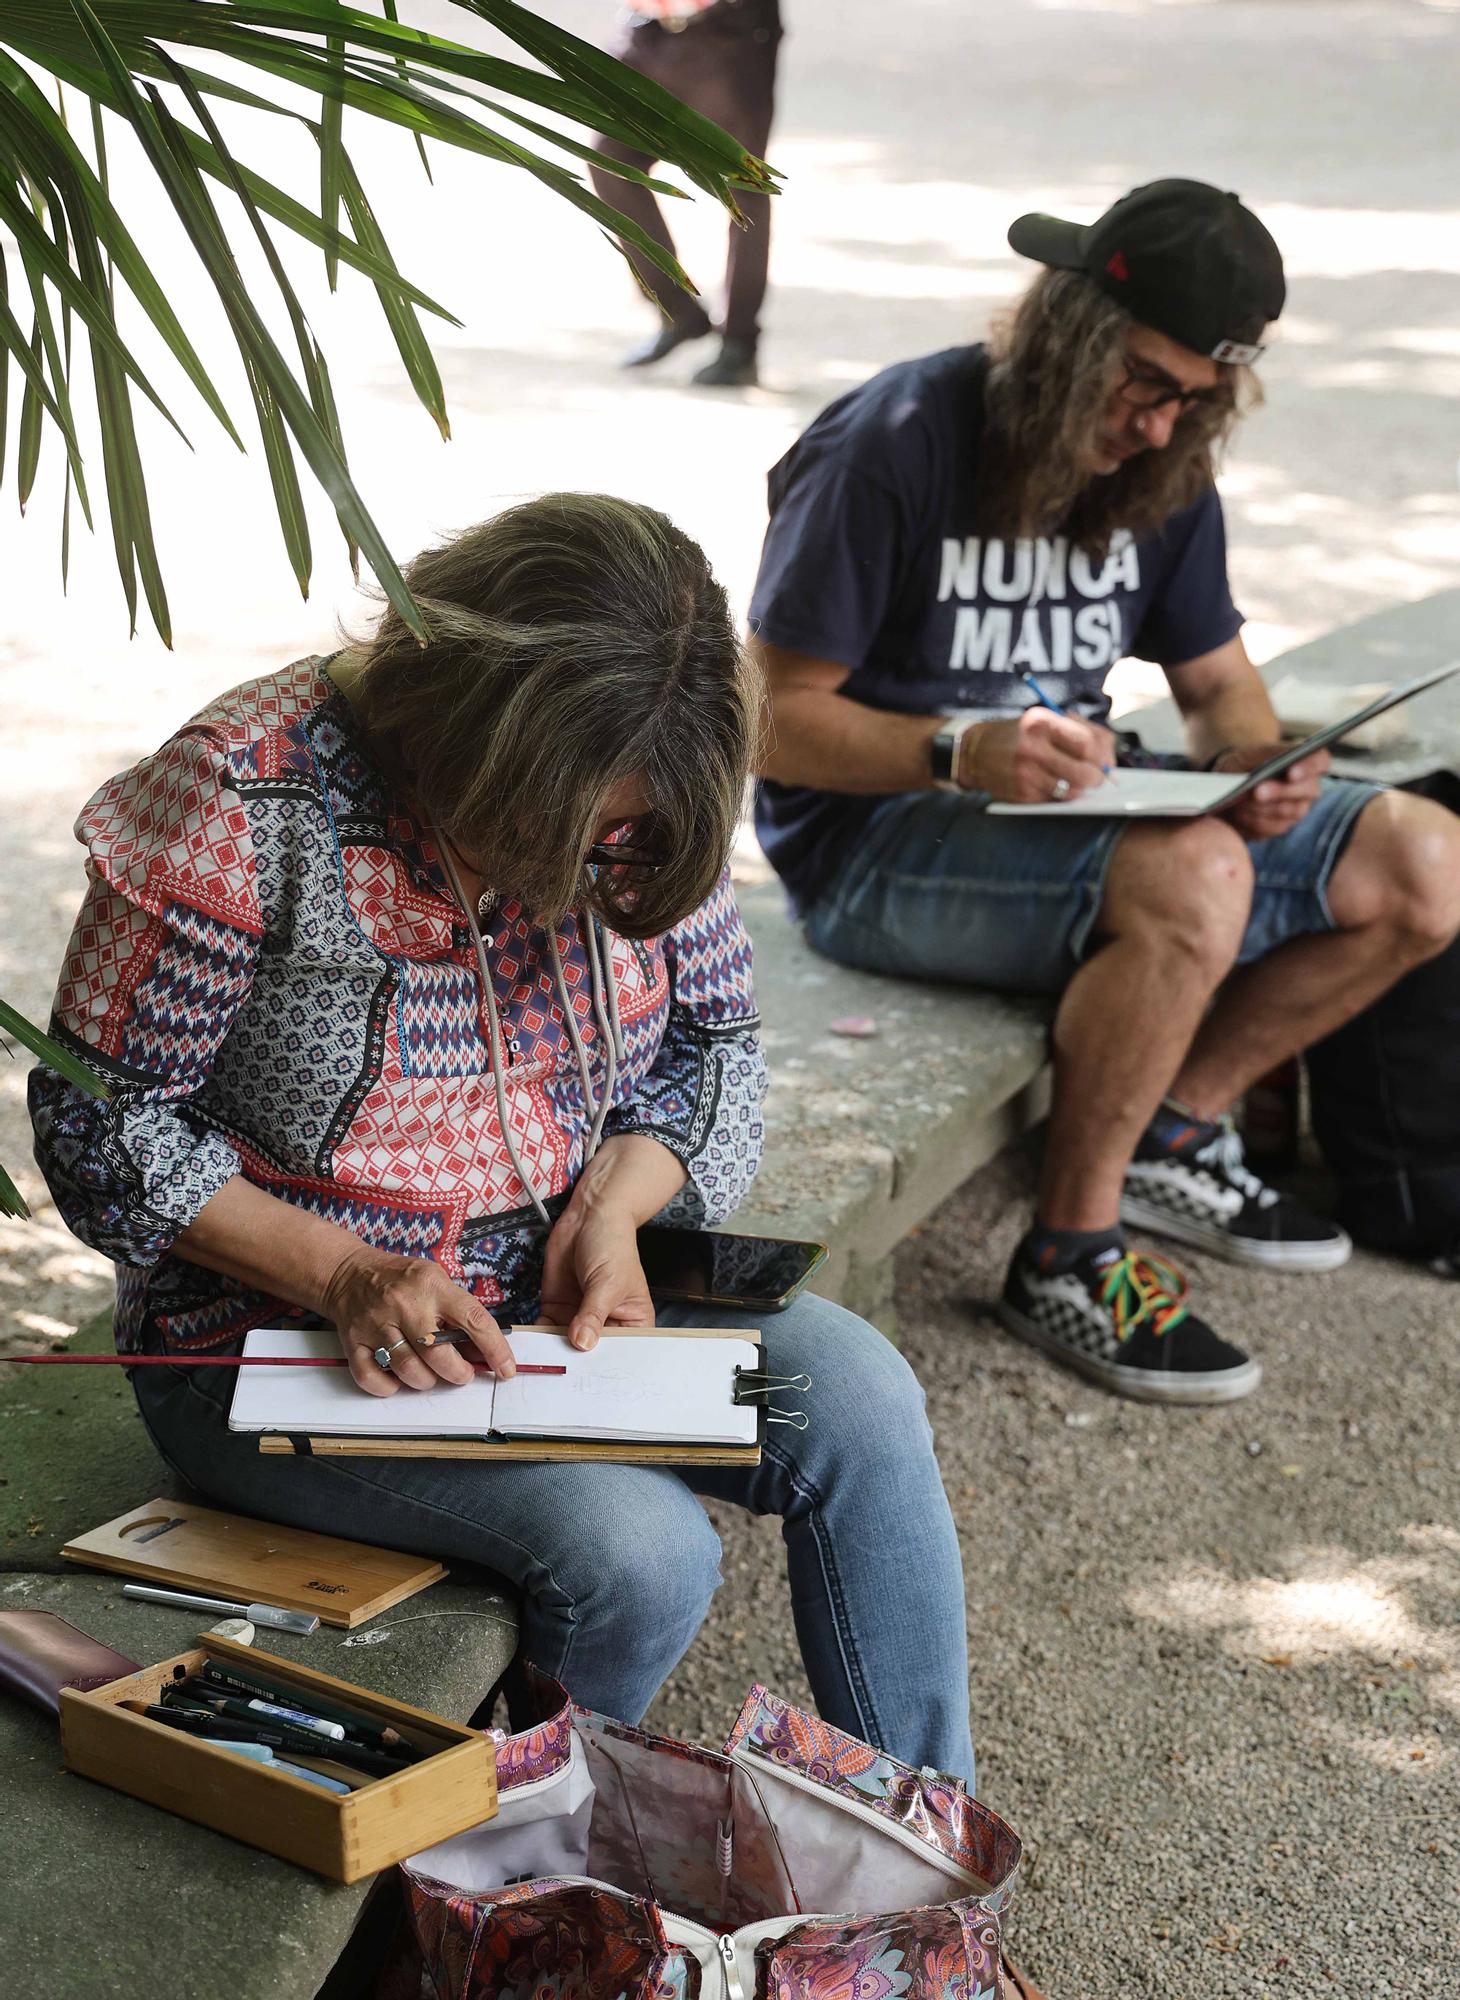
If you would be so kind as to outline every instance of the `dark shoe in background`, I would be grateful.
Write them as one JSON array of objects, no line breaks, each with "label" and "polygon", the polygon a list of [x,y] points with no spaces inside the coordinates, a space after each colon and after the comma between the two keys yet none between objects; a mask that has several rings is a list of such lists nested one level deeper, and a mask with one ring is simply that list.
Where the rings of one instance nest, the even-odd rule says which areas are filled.
[{"label": "dark shoe in background", "polygon": [[683,344],[703,338],[711,332],[711,324],[707,316],[701,315],[698,319],[668,322],[652,337],[631,350],[624,358],[621,365],[627,369],[651,366],[661,361]]},{"label": "dark shoe in background", "polygon": [[758,382],[757,355],[755,342],[725,338],[715,359],[696,372],[691,379],[694,386],[739,387],[756,386]]},{"label": "dark shoe in background", "polygon": [[1229,1118],[1208,1125],[1193,1123],[1188,1136],[1177,1145],[1164,1145],[1146,1134],[1127,1170],[1120,1214],[1125,1223],[1235,1261],[1278,1271],[1318,1272],[1336,1269],[1348,1260],[1353,1244],[1343,1228],[1265,1182],[1247,1165],[1241,1141]]}]

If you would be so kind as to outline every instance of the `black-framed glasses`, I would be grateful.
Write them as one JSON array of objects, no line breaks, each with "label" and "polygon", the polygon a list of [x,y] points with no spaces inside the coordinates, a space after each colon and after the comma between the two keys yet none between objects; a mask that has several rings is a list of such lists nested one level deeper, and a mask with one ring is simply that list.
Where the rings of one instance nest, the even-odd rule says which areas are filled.
[{"label": "black-framed glasses", "polygon": [[1126,373],[1119,387],[1120,396],[1129,406],[1148,412],[1160,410],[1175,402],[1178,406],[1178,416],[1183,416],[1193,409],[1217,409],[1225,406],[1227,395],[1225,385],[1218,384],[1208,388],[1187,390],[1165,373],[1126,357]]},{"label": "black-framed glasses", "polygon": [[633,826],[631,821],[621,830],[630,837],[622,839],[610,838],[593,842],[585,854],[585,864],[648,871],[663,866],[665,856],[660,849],[647,845],[635,843],[632,837]]}]

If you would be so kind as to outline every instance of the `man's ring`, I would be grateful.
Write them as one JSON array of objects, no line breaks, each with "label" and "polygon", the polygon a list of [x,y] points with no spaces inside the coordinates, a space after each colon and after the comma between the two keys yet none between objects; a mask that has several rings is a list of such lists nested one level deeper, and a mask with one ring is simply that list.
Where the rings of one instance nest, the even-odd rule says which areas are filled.
[{"label": "man's ring", "polygon": [[373,1359],[382,1370],[390,1371],[393,1366],[392,1357],[395,1350],[410,1344],[406,1337],[402,1336],[389,1344],[380,1346],[373,1351]]},{"label": "man's ring", "polygon": [[1058,776],[1054,782],[1051,795],[1052,801],[1061,802],[1068,797],[1072,789],[1070,781],[1065,776]]}]

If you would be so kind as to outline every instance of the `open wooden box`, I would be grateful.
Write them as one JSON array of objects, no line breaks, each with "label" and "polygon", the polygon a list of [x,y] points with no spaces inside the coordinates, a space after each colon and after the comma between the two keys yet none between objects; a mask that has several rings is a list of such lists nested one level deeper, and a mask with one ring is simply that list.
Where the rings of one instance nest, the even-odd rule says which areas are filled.
[{"label": "open wooden box", "polygon": [[[197,1648],[89,1692],[62,1690],[61,1711],[63,1755],[66,1767],[334,1879],[353,1883],[480,1822],[496,1812],[495,1751],[490,1737],[270,1653],[209,1635]],[[272,1677],[358,1711],[431,1754],[400,1773],[367,1781],[347,1795],[336,1794],[119,1706],[126,1700],[154,1702],[179,1667],[191,1673],[209,1659],[245,1670],[255,1663]]]}]

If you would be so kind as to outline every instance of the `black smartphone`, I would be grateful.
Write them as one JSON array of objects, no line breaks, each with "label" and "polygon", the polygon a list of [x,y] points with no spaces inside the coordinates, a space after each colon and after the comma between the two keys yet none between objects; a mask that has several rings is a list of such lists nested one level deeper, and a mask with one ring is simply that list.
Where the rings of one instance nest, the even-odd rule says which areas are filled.
[{"label": "black smartphone", "polygon": [[637,1231],[638,1251],[650,1291],[657,1298],[719,1304],[764,1312],[782,1311],[799,1294],[829,1254],[826,1246],[813,1242],[649,1226]]}]

